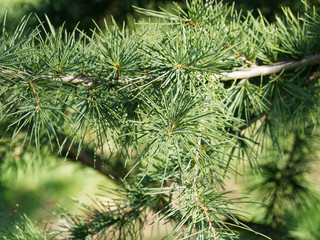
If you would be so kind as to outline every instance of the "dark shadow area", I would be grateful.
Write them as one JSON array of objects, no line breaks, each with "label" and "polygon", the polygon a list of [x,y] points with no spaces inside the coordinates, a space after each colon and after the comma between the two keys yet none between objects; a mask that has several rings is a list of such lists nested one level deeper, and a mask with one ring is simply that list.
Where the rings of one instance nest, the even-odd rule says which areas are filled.
[{"label": "dark shadow area", "polygon": [[[252,11],[253,15],[257,17],[258,15],[259,17],[259,10],[265,18],[270,21],[275,21],[277,15],[282,15],[282,7],[289,7],[295,15],[297,12],[301,13],[305,11],[305,5],[301,2],[303,1],[295,0],[281,0],[283,1],[275,0],[262,1],[260,0],[224,0],[225,3],[230,3],[235,2],[235,5],[236,9],[241,10],[245,13],[248,11]],[[316,6],[319,6],[319,2],[316,0],[308,0],[308,4]]]},{"label": "dark shadow area", "polygon": [[[6,27],[9,32],[14,30],[15,27],[24,15],[35,14],[39,17],[41,21],[45,21],[45,15],[47,15],[54,26],[57,27],[64,24],[67,30],[73,29],[78,24],[79,29],[87,31],[95,27],[94,21],[99,25],[103,24],[104,19],[111,20],[111,15],[119,23],[125,22],[132,26],[135,20],[139,20],[139,16],[135,11],[133,6],[158,10],[173,3],[169,0],[122,0],[120,1],[108,0],[40,0],[35,2],[21,1],[14,1],[8,10],[3,8],[0,12],[1,15],[7,14],[7,25]],[[259,16],[257,9],[260,9],[263,15],[270,21],[274,21],[276,15],[282,12],[281,7],[290,7],[294,13],[301,12],[305,10],[304,4],[300,1],[291,0],[283,1],[272,0],[268,1],[250,0],[237,0],[235,6],[238,10],[242,10],[245,14],[248,11],[253,10],[253,16]],[[29,23],[32,27],[38,25],[38,21],[34,16]],[[316,0],[310,0],[309,3],[315,5],[319,2]],[[231,4],[234,0],[224,0],[225,3]],[[3,16],[0,16],[0,25],[3,25]],[[174,1],[174,2],[183,3],[183,0]]]},{"label": "dark shadow area", "polygon": [[[126,21],[128,25],[133,25],[134,19],[138,19],[138,17],[134,10],[133,6],[155,9],[159,9],[159,7],[172,2],[167,0],[123,0],[119,1],[109,0],[42,0],[32,3],[23,1],[14,3],[10,9],[2,9],[1,14],[5,14],[7,11],[7,23],[10,22],[6,27],[9,32],[14,30],[14,28],[24,15],[35,14],[39,17],[41,21],[45,21],[45,15],[47,15],[51,22],[56,28],[64,24],[67,30],[72,30],[76,25],[80,29],[87,31],[95,27],[95,21],[98,25],[102,25],[105,19],[110,22],[111,16],[119,23]],[[38,25],[38,21],[34,16],[29,23],[32,27]],[[0,24],[2,25],[3,21],[3,17],[0,17]],[[180,2],[184,2],[181,0],[177,1]]]}]

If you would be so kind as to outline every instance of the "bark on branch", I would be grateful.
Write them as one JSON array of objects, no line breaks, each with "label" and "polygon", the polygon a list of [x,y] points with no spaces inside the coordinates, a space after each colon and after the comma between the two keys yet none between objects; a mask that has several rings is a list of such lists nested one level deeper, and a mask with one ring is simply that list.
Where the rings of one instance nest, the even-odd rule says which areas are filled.
[{"label": "bark on branch", "polygon": [[[304,65],[308,65],[320,61],[320,54],[319,53],[315,54],[308,55],[300,60],[292,60],[281,62],[276,63],[272,65],[253,66],[245,70],[238,70],[231,72],[225,72],[218,74],[212,75],[212,78],[216,80],[223,81],[242,79],[255,77],[271,75],[279,72],[294,69],[300,67]],[[53,79],[56,81],[60,81],[67,82],[73,84],[85,83],[86,84],[94,81],[97,78],[91,77],[75,77],[70,75]]]},{"label": "bark on branch", "polygon": [[[294,69],[302,66],[314,63],[320,61],[320,53],[308,55],[300,60],[292,60],[281,62],[276,63],[272,65],[253,66],[250,68],[243,70],[238,70],[231,72],[224,72],[220,74],[215,74],[211,75],[211,79],[221,81],[225,81],[250,78],[269,75],[277,73],[282,71]],[[107,79],[92,77],[85,77],[68,75],[64,76],[55,76],[45,75],[43,76],[36,76],[39,78],[46,78],[50,79],[54,81],[59,81],[77,85],[82,83],[84,84],[88,84],[95,81],[99,81],[118,82],[114,79]],[[20,78],[23,77],[27,78],[32,75],[26,73],[10,70],[0,70],[0,74],[6,74]],[[132,79],[128,79],[130,80],[124,81],[124,83],[130,83]],[[147,79],[147,76],[141,77]]]},{"label": "bark on branch", "polygon": [[240,79],[263,76],[274,74],[283,71],[293,69],[300,67],[304,65],[311,64],[320,60],[320,54],[312,54],[307,56],[300,60],[293,60],[276,63],[273,65],[265,65],[253,67],[245,70],[237,70],[233,72],[225,72],[221,74],[212,75],[212,78],[217,80],[224,81]]}]

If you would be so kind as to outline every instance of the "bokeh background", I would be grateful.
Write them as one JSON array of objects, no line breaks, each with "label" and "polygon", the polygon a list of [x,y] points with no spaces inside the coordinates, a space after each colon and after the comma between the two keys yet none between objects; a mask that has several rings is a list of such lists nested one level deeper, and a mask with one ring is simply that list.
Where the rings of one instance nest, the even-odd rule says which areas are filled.
[{"label": "bokeh background", "polygon": [[[3,23],[3,17],[7,14],[7,29],[13,30],[22,17],[31,13],[36,14],[41,20],[45,20],[44,15],[48,16],[53,25],[58,26],[64,23],[67,29],[73,29],[79,22],[79,28],[85,30],[89,30],[95,27],[93,20],[99,24],[103,23],[104,19],[110,20],[111,16],[115,18],[117,22],[122,23],[124,20],[129,26],[133,26],[134,20],[138,21],[141,17],[134,10],[133,6],[143,7],[149,9],[170,8],[173,1],[182,4],[183,0],[172,1],[170,0],[120,0],[116,1],[112,0],[0,0],[0,23]],[[266,18],[271,21],[275,20],[275,15],[281,13],[281,7],[289,6],[294,13],[303,11],[304,7],[303,1],[295,0],[270,0],[266,1],[256,0],[239,0],[235,1],[229,0],[223,0],[227,3],[236,2],[236,8],[244,12],[253,10],[254,15],[258,15],[258,8]],[[35,26],[39,23],[36,18],[32,18],[29,24]],[[311,4],[317,5],[319,0],[308,0],[307,2]]]},{"label": "bokeh background", "polygon": [[[80,211],[79,206],[71,197],[89,203],[92,196],[99,192],[99,186],[112,186],[112,181],[93,169],[72,160],[72,156],[68,159],[51,154],[47,151],[43,152],[45,157],[35,161],[37,153],[31,151],[18,157],[7,155],[8,145],[4,140],[0,146],[0,231],[8,230],[13,227],[12,221],[19,220],[22,214],[26,214],[31,221],[36,221],[41,229],[48,223],[51,227],[51,222],[58,223],[58,219],[54,214],[55,210],[61,207],[78,212]],[[121,25],[124,21],[129,28],[134,28],[134,22],[142,21],[144,17],[135,12],[132,5],[157,10],[161,8],[170,9],[172,5],[171,0],[86,0],[0,0],[0,25],[5,24],[9,33],[13,31],[23,16],[32,14],[29,23],[30,28],[36,27],[40,21],[45,21],[46,14],[53,25],[58,27],[64,24],[66,29],[71,30],[77,26],[89,34],[96,24],[101,26],[104,21],[111,22],[111,15]],[[277,239],[319,239],[320,233],[320,205],[316,200],[310,203],[310,208],[305,221],[296,224],[296,233],[290,236],[283,236],[279,228],[279,234],[257,220],[249,226],[259,231],[272,235]],[[288,6],[296,13],[304,11],[304,6],[302,2],[295,0],[270,0],[266,1],[256,0],[238,0],[235,7],[244,12],[253,11],[254,15],[259,15],[258,8],[269,21],[275,21],[275,16],[281,13],[281,7]],[[315,186],[315,192],[320,181],[319,172],[320,165],[319,160],[320,156],[318,147],[312,155],[314,159],[313,167],[316,171],[310,176],[310,180]],[[245,190],[247,182],[239,180],[235,182],[233,178],[230,182],[230,189]],[[115,160],[110,165],[110,170],[122,174]],[[242,239],[259,239],[254,235],[244,235]],[[320,6],[319,1],[315,0],[308,0],[309,3]],[[319,137],[314,137],[313,142],[319,142]],[[0,121],[0,137],[3,132]],[[177,1],[182,7],[184,1]],[[233,1],[225,0],[225,2],[231,3]]]}]

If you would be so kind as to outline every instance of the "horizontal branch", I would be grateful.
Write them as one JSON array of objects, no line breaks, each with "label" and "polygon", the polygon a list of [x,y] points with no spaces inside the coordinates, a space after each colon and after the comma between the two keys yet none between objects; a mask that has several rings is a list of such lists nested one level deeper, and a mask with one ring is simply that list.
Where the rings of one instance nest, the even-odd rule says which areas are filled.
[{"label": "horizontal branch", "polygon": [[[245,130],[246,129],[259,120],[261,120],[266,117],[272,112],[273,106],[271,106],[268,112],[263,112],[258,115],[251,118],[248,123],[245,124],[240,127],[235,131],[236,130],[231,130],[230,133],[232,135],[239,135],[241,131]],[[318,71],[316,72],[314,72],[310,77],[305,80],[304,85],[304,86],[308,85],[311,80],[312,80],[316,77],[320,76],[320,72]],[[313,59],[310,56],[316,56],[314,55],[309,55],[307,60],[309,61],[308,64],[314,62],[308,60]],[[286,95],[282,97],[282,99],[286,99],[288,96]],[[319,60],[319,57],[320,55],[318,55],[318,59],[314,60],[315,61]],[[302,60],[300,61],[296,61],[295,63],[300,62],[301,64]],[[306,60],[306,59],[305,57],[303,60]],[[292,60],[291,62],[293,62]],[[306,64],[305,62],[304,64]]]},{"label": "horizontal branch", "polygon": [[[221,81],[224,81],[240,79],[255,77],[264,76],[274,74],[282,71],[294,69],[306,65],[311,64],[315,62],[320,61],[320,54],[311,54],[300,60],[290,60],[288,61],[275,63],[274,65],[267,65],[257,66],[253,65],[251,68],[244,70],[238,70],[231,72],[225,72],[221,74],[217,75],[212,75],[212,78],[217,79]],[[72,83],[72,84],[87,83],[94,81],[97,78],[91,77],[80,77],[66,76],[64,77],[54,78],[55,81],[62,81]]]},{"label": "horizontal branch", "polygon": [[51,78],[55,81],[60,81],[67,82],[73,84],[78,84],[82,83],[87,84],[95,81],[98,79],[95,77],[77,77],[70,75],[66,75],[68,76],[55,77]]},{"label": "horizontal branch", "polygon": [[[243,70],[238,70],[231,72],[224,72],[220,74],[215,74],[211,75],[212,79],[221,81],[225,81],[249,78],[269,75],[273,74],[287,70],[294,69],[300,67],[304,65],[311,64],[320,61],[320,54],[312,54],[307,56],[300,60],[292,60],[281,62],[276,63],[273,65],[268,65],[256,66],[254,65],[250,68]],[[23,72],[19,72],[15,70],[0,70],[0,74],[7,74],[12,75],[19,78],[23,77],[28,78],[28,77],[43,78],[47,78],[56,81],[66,82],[72,84],[88,84],[95,81],[100,81],[117,82],[120,80],[110,79],[106,79],[95,77],[86,77],[67,75],[48,75],[38,76],[30,74]],[[130,83],[132,79],[129,81],[123,81],[123,83]],[[143,76],[145,78],[147,77]]]},{"label": "horizontal branch", "polygon": [[225,72],[221,74],[212,75],[212,78],[215,79],[222,81],[241,79],[256,77],[269,75],[273,74],[287,70],[294,69],[300,67],[304,65],[311,64],[320,60],[320,54],[311,54],[300,60],[293,60],[282,62],[276,63],[273,65],[265,65],[253,67],[245,70],[238,70],[231,72]]},{"label": "horizontal branch", "polygon": [[0,74],[5,74],[10,76],[8,77],[24,78],[28,79],[29,78],[35,79],[39,78],[46,79],[50,79],[54,81],[66,82],[77,85],[78,84],[82,83],[87,84],[91,82],[95,81],[99,78],[93,77],[80,77],[69,75],[64,76],[56,75],[40,75],[23,72],[17,70],[13,70],[3,69],[5,70],[0,70]]}]

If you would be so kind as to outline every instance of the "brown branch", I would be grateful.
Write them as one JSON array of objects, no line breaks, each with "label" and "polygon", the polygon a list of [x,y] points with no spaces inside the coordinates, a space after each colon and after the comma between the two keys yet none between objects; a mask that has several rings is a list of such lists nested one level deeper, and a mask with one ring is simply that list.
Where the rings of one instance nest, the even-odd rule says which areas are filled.
[{"label": "brown branch", "polygon": [[117,183],[122,184],[120,178],[114,171],[110,171],[103,167],[103,163],[101,159],[97,158],[95,162],[90,154],[89,156],[85,151],[82,151],[78,152],[78,148],[76,146],[68,144],[67,142],[63,149],[63,153],[65,153],[68,158],[73,161],[77,161],[99,172],[105,176],[110,177]]},{"label": "brown branch", "polygon": [[[220,74],[215,74],[211,75],[211,79],[221,81],[225,81],[249,78],[270,75],[283,71],[294,69],[300,67],[304,65],[312,64],[316,62],[320,61],[320,54],[312,54],[307,56],[300,60],[290,60],[282,62],[275,63],[274,65],[266,65],[258,66],[252,65],[253,63],[246,59],[240,56],[246,62],[254,67],[243,70],[236,70],[232,72],[224,72]],[[124,81],[112,79],[106,79],[95,77],[86,77],[67,75],[63,76],[51,75],[39,75],[38,78],[47,78],[56,81],[64,82],[77,85],[82,83],[86,84],[97,81],[120,82],[124,84],[131,83],[131,79]],[[4,74],[15,75],[20,78],[25,77],[26,78],[32,75],[22,72],[10,70],[0,70],[0,74]],[[141,77],[146,78],[146,75]]]},{"label": "brown branch", "polygon": [[36,111],[37,113],[40,109],[40,101],[39,94],[36,90],[32,82],[32,79],[30,82],[30,85],[32,89],[35,100],[37,104]]},{"label": "brown branch", "polygon": [[[259,120],[260,120],[265,117],[268,117],[269,113],[270,115],[273,109],[273,106],[271,106],[268,112],[263,112],[258,115],[251,118],[248,123],[243,125],[236,130],[231,130],[229,133],[234,136],[235,135],[240,133],[241,131],[246,129]],[[320,72],[318,71],[316,72],[314,72],[310,77],[305,80],[304,85],[305,86],[307,86],[310,82],[311,81],[320,76]],[[282,98],[285,99],[288,97],[287,95]],[[319,54],[318,57],[320,56]]]},{"label": "brown branch", "polygon": [[[312,64],[316,62],[320,61],[320,54],[312,54],[307,56],[300,60],[290,60],[276,63],[272,65],[268,65],[256,66],[250,61],[242,57],[245,62],[246,62],[253,67],[245,70],[238,70],[231,72],[224,72],[220,74],[215,74],[210,77],[214,79],[221,81],[225,81],[241,79],[256,77],[270,75],[283,71],[294,69],[300,67],[304,65]],[[51,78],[55,81],[60,81],[67,82],[73,84],[85,83],[85,85],[98,79],[94,77],[76,77],[69,75],[65,76]],[[115,80],[105,79],[105,81],[117,81]]]},{"label": "brown branch", "polygon": [[218,237],[215,229],[212,225],[212,223],[208,214],[208,210],[207,209],[199,200],[197,196],[196,195],[195,200],[196,204],[198,205],[204,214],[209,224],[209,228],[213,236],[213,238],[214,240],[218,240]]},{"label": "brown branch", "polygon": [[74,85],[81,84],[81,83],[88,84],[96,81],[99,79],[96,77],[76,77],[71,75],[68,75],[64,76],[60,76],[62,77],[56,76],[46,76],[54,81],[59,81],[66,82],[72,84],[76,84]]},{"label": "brown branch", "polygon": [[241,56],[237,51],[237,57],[247,64],[248,64],[249,67],[257,67],[257,65],[256,65],[251,61],[243,56]]},{"label": "brown branch", "polygon": [[211,76],[212,79],[222,81],[251,78],[252,77],[256,77],[270,75],[280,72],[293,69],[300,67],[304,65],[311,64],[319,61],[320,59],[320,54],[312,54],[307,56],[300,60],[291,60],[283,62],[276,63],[273,65],[264,65],[244,70],[238,70],[231,72],[224,72],[220,74],[215,74]]}]

